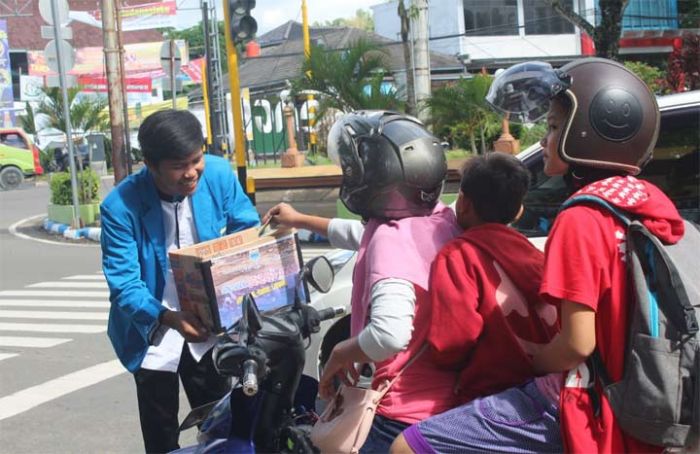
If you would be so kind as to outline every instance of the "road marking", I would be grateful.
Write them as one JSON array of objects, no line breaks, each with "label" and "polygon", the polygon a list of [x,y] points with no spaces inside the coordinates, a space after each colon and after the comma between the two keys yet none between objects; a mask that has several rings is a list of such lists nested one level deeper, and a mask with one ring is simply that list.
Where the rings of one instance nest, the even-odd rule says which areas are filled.
[{"label": "road marking", "polygon": [[74,372],[38,385],[24,389],[4,397],[0,398],[0,421],[19,414],[45,403],[81,389],[88,387],[126,372],[122,365],[117,360],[113,360]]},{"label": "road marking", "polygon": [[106,282],[76,282],[72,281],[68,282],[58,281],[46,281],[33,284],[26,286],[28,288],[73,288],[80,289],[85,288],[100,289],[104,289],[108,288]]},{"label": "road marking", "polygon": [[68,300],[24,299],[0,299],[0,307],[48,307],[50,308],[57,307],[95,308],[108,309],[110,305],[109,301],[84,301]]},{"label": "road marking", "polygon": [[67,291],[35,290],[6,290],[4,291],[0,291],[0,296],[9,296],[16,297],[20,296],[35,297],[89,297],[93,298],[97,297],[102,298],[109,298],[109,291]]},{"label": "road marking", "polygon": [[56,319],[79,320],[108,320],[108,313],[104,312],[67,312],[55,311],[31,311],[9,310],[0,310],[0,318],[18,318],[41,319]]},{"label": "road marking", "polygon": [[71,339],[55,338],[18,337],[9,336],[0,336],[0,346],[5,347],[21,347],[44,348],[53,347],[71,341]]},{"label": "road marking", "polygon": [[22,239],[29,240],[41,243],[61,246],[76,247],[93,247],[91,248],[99,247],[99,243],[95,242],[95,244],[83,243],[71,243],[55,241],[37,238],[18,232],[17,229],[29,221],[39,218],[46,218],[46,213],[27,217],[20,220],[11,225],[8,230],[9,230],[10,234]]},{"label": "road marking", "polygon": [[100,280],[104,281],[105,279],[104,275],[101,273],[93,275],[77,275],[60,278],[63,280]]},{"label": "road marking", "polygon": [[42,324],[20,323],[10,323],[0,322],[0,330],[9,331],[36,332],[59,333],[100,333],[106,331],[107,327],[106,325],[87,325],[65,324]]},{"label": "road marking", "polygon": [[17,354],[8,354],[0,353],[0,361],[5,360],[3,359],[8,359],[19,355]]}]

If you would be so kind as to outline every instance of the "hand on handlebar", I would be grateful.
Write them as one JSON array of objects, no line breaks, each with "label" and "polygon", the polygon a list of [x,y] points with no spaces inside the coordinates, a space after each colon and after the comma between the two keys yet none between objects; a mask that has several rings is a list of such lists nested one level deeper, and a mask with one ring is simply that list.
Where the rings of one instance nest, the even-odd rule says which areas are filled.
[{"label": "hand on handlebar", "polygon": [[356,338],[351,338],[337,344],[333,350],[324,368],[319,384],[319,396],[325,400],[332,398],[335,394],[334,378],[337,377],[345,384],[349,386],[355,385],[359,379],[360,373],[355,367],[355,363],[366,362],[372,362],[362,351],[359,346]]},{"label": "hand on handlebar", "polygon": [[198,317],[190,312],[184,311],[176,311],[166,310],[161,317],[161,323],[178,331],[184,338],[188,342],[203,342],[207,340],[210,334],[208,328],[202,323]]}]

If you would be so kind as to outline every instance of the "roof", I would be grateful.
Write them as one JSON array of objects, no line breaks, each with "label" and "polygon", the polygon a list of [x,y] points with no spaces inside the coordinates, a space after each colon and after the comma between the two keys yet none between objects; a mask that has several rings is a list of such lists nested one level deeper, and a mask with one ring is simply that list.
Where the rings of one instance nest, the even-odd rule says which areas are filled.
[{"label": "roof", "polygon": [[[49,40],[42,38],[40,31],[42,26],[48,25],[43,19],[39,12],[38,1],[32,1],[31,6],[26,12],[27,16],[7,16],[8,37],[10,48],[14,50],[43,50],[47,44]],[[104,43],[101,29],[82,23],[73,21],[69,25],[74,35],[70,43],[74,48],[95,47],[102,47]],[[152,30],[142,30],[123,32],[123,44],[129,44],[133,43],[161,41],[163,38],[161,33],[154,29]],[[68,0],[70,11],[92,11],[96,9],[98,4],[95,0]],[[153,0],[129,0],[130,6],[147,3],[152,3]]]},{"label": "roof", "polygon": [[[285,85],[287,81],[299,77],[303,60],[303,40],[301,36],[292,40],[296,34],[295,30],[300,24],[292,22],[287,23],[261,36],[260,41],[265,40],[268,44],[261,52],[260,57],[239,60],[239,75],[241,87],[247,87],[254,91]],[[387,60],[389,68],[392,72],[400,72],[405,70],[402,43],[360,29],[348,27],[311,27],[310,32],[311,37],[324,44],[329,49],[342,49],[347,48],[361,38],[367,39],[380,45],[387,53]],[[455,57],[437,52],[430,52],[431,73],[463,73],[463,66],[460,60]],[[225,76],[224,86],[228,90],[228,77]],[[279,41],[282,36],[290,36],[287,41]],[[278,45],[272,45],[273,40],[278,40]]]}]

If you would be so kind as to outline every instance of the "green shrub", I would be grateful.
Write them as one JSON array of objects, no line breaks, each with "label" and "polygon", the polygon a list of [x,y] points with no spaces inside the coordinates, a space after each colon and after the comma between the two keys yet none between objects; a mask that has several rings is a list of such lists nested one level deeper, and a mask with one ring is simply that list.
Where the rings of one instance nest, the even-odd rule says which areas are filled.
[{"label": "green shrub", "polygon": [[[79,203],[83,204],[99,202],[100,178],[92,169],[86,169],[77,174]],[[72,205],[72,199],[71,178],[69,172],[61,172],[53,174],[50,184],[51,194],[51,203],[57,205]]]}]

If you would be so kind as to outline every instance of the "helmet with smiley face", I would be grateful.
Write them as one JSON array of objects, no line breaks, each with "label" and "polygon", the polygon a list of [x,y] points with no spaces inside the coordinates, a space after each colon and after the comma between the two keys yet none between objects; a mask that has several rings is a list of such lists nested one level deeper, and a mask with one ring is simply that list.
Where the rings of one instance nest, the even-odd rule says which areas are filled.
[{"label": "helmet with smiley face", "polygon": [[651,158],[659,130],[659,110],[654,96],[644,82],[622,65],[614,61],[598,58],[587,58],[574,61],[555,71],[548,63],[530,62],[513,66],[497,76],[487,96],[487,101],[500,112],[510,114],[514,120],[535,121],[545,116],[551,99],[557,96],[565,96],[570,102],[571,107],[558,148],[559,154],[564,161],[574,166],[613,170],[636,175]]}]

